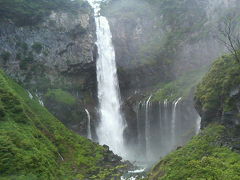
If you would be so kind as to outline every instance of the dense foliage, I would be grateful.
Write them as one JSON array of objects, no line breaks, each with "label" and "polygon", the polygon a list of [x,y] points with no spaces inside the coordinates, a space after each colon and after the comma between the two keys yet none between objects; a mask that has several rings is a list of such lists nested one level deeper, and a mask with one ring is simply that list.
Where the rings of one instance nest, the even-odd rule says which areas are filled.
[{"label": "dense foliage", "polygon": [[42,21],[45,16],[49,15],[51,11],[55,10],[56,11],[62,10],[73,13],[79,11],[80,9],[78,8],[82,7],[81,10],[84,10],[84,6],[86,11],[87,5],[81,0],[72,1],[68,0],[0,0],[0,20],[10,20],[17,24],[21,26],[26,25],[34,25]]},{"label": "dense foliage", "polygon": [[214,180],[218,179],[225,180],[236,180],[240,179],[240,154],[234,152],[230,150],[230,148],[221,145],[221,139],[225,131],[225,127],[215,124],[203,130],[199,135],[195,137],[185,146],[171,153],[157,164],[152,170],[148,178],[150,180],[199,180],[203,179]]},{"label": "dense foliage", "polygon": [[29,95],[24,89],[0,72],[0,173],[0,179],[39,179],[68,179],[106,179],[112,175],[117,176],[118,169],[125,165],[114,167],[109,160],[105,160],[108,155],[108,151],[104,148],[86,139],[75,134],[69,130],[62,124],[43,107],[39,103],[37,97],[30,99]]},{"label": "dense foliage", "polygon": [[201,107],[202,111],[211,116],[212,117],[221,117],[224,112],[238,112],[237,105],[239,101],[240,97],[238,96],[238,92],[240,81],[240,65],[234,60],[233,56],[229,55],[225,55],[220,58],[215,62],[213,64],[210,70],[203,79],[201,83],[198,85],[195,98],[198,106]]}]

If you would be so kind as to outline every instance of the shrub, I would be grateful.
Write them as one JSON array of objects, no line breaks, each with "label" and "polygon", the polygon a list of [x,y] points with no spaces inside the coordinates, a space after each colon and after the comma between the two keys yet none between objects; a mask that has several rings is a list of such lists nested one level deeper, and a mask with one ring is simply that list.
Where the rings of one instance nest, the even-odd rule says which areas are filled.
[{"label": "shrub", "polygon": [[3,60],[4,65],[10,58],[11,55],[10,52],[6,51],[3,51],[0,56],[2,58],[0,59],[4,59]]},{"label": "shrub", "polygon": [[237,108],[236,101],[238,97],[236,97],[237,94],[232,96],[230,95],[232,91],[239,88],[240,80],[240,65],[234,61],[233,55],[225,55],[220,58],[214,62],[209,72],[205,76],[201,82],[197,87],[195,98],[197,102],[205,112],[217,116],[223,114],[220,112],[227,112],[238,111]]},{"label": "shrub", "polygon": [[69,93],[69,92],[61,90],[62,89],[51,89],[53,90],[48,90],[47,94],[45,96],[52,99],[52,100],[62,103],[66,104],[71,105],[76,103],[76,98]]},{"label": "shrub", "polygon": [[32,48],[36,53],[40,54],[43,48],[42,44],[38,42],[35,42],[32,46]]}]

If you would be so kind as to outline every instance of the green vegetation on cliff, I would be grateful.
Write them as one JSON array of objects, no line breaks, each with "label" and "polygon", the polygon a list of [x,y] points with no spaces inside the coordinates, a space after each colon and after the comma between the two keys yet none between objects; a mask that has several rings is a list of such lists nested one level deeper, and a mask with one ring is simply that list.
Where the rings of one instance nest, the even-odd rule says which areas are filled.
[{"label": "green vegetation on cliff", "polygon": [[0,179],[29,179],[33,180],[50,179],[108,179],[113,175],[118,176],[118,169],[124,168],[119,161],[119,157],[115,156],[105,148],[98,145],[90,141],[83,137],[81,137],[69,130],[44,108],[39,103],[37,99],[30,99],[28,93],[21,87],[7,77],[0,70]]},{"label": "green vegetation on cliff", "polygon": [[201,180],[205,179],[210,180],[214,180],[218,179],[225,180],[236,180],[240,179],[240,154],[236,153],[232,151],[226,146],[222,146],[222,140],[226,130],[222,125],[212,124],[202,131],[199,135],[195,137],[185,146],[171,153],[162,160],[154,167],[149,175],[148,180]]},{"label": "green vegetation on cliff", "polygon": [[75,104],[77,100],[75,100],[77,99],[68,92],[64,91],[60,89],[51,89],[53,90],[48,90],[47,95],[46,93],[46,97],[56,101],[60,103],[62,103],[70,105]]},{"label": "green vegetation on cliff", "polygon": [[22,26],[27,25],[34,25],[43,20],[44,17],[50,14],[53,10],[55,11],[64,10],[64,11],[73,13],[79,11],[79,7],[82,11],[87,11],[87,6],[83,6],[84,2],[81,0],[72,1],[68,0],[39,0],[35,1],[31,0],[0,0],[0,20],[10,20],[17,24],[18,25]]},{"label": "green vegetation on cliff", "polygon": [[233,56],[229,55],[225,55],[220,58],[214,62],[210,70],[203,79],[201,83],[197,87],[196,93],[195,97],[197,105],[201,111],[205,113],[209,117],[221,117],[223,113],[229,112],[233,113],[238,112],[238,108],[237,104],[240,99],[239,95],[240,77],[240,64],[236,63]]},{"label": "green vegetation on cliff", "polygon": [[175,80],[165,84],[159,86],[157,91],[153,94],[152,100],[155,101],[162,101],[162,102],[167,99],[169,101],[173,101],[179,98],[180,97],[188,97],[191,92],[191,91],[197,84],[201,79],[206,71],[206,67],[205,67],[195,71],[193,71],[186,73]]}]

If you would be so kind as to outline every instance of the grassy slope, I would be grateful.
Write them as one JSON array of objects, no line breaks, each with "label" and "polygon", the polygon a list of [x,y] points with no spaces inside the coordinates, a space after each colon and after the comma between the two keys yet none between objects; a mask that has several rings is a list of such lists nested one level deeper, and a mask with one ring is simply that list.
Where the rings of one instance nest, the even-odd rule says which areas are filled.
[{"label": "grassy slope", "polygon": [[[92,178],[102,179],[106,179],[109,174],[115,173],[115,168],[106,167],[107,162],[103,163],[103,159],[105,156],[106,150],[102,147],[86,139],[75,134],[66,128],[53,116],[43,107],[39,104],[37,100],[32,100],[28,97],[28,93],[24,89],[0,72],[0,179],[45,179],[71,179],[76,178],[81,179],[92,176]],[[61,155],[64,159],[64,161],[62,160]]]},{"label": "grassy slope", "polygon": [[187,145],[171,153],[157,164],[152,170],[148,178],[148,180],[208,180],[236,180],[240,179],[240,154],[236,153],[232,151],[227,147],[221,146],[220,140],[224,133],[225,127],[215,124],[209,126],[205,129],[197,136],[192,139]]}]

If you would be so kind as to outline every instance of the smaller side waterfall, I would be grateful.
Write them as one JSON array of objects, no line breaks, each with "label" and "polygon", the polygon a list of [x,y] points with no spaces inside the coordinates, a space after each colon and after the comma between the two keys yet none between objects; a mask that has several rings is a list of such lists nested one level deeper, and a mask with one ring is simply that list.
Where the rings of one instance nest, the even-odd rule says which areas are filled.
[{"label": "smaller side waterfall", "polygon": [[30,93],[31,92],[27,90],[28,94],[30,99],[33,99],[33,95]]},{"label": "smaller side waterfall", "polygon": [[44,104],[40,96],[40,94],[39,96],[36,92],[36,96],[38,99],[39,104],[44,107]]},{"label": "smaller side waterfall", "polygon": [[149,153],[149,132],[150,128],[149,115],[149,109],[150,103],[149,103],[151,99],[152,95],[151,95],[146,102],[146,109],[145,114],[146,112],[145,125],[145,133],[146,149],[146,156],[147,160],[149,156],[148,151]]},{"label": "smaller side waterfall", "polygon": [[92,140],[91,127],[91,117],[89,112],[86,108],[85,111],[87,115],[88,120],[87,131],[87,138],[91,140]]},{"label": "smaller side waterfall", "polygon": [[181,101],[182,97],[173,102],[173,108],[172,115],[171,130],[171,139],[173,140],[171,140],[173,147],[176,143],[175,144],[176,139],[176,133],[175,135],[176,128],[176,117],[177,115],[176,111],[178,103]]},{"label": "smaller side waterfall", "polygon": [[141,142],[140,144],[141,140],[141,130],[140,117],[140,113],[141,103],[142,105],[141,100],[138,104],[137,109],[137,130],[138,136],[137,141],[138,139],[138,144],[140,147]]},{"label": "smaller side waterfall", "polygon": [[159,139],[161,143],[162,140],[163,133],[162,130],[163,125],[162,118],[162,104],[160,101],[158,105],[159,107],[159,112],[158,116],[159,122]]},{"label": "smaller side waterfall", "polygon": [[145,156],[142,160],[148,164],[155,163],[155,160],[161,158],[170,152],[177,147],[183,145],[193,136],[194,136],[196,131],[198,131],[200,125],[199,120],[197,121],[198,115],[193,105],[189,101],[182,98],[179,98],[172,102],[166,99],[162,102],[158,102],[152,101],[152,95],[143,102],[136,104],[137,122],[137,131],[138,147],[138,151],[133,153],[138,154],[137,159],[139,159],[139,155],[145,154]]},{"label": "smaller side waterfall", "polygon": [[201,129],[201,119],[200,115],[197,119],[196,124],[196,135],[199,134],[199,133]]}]

